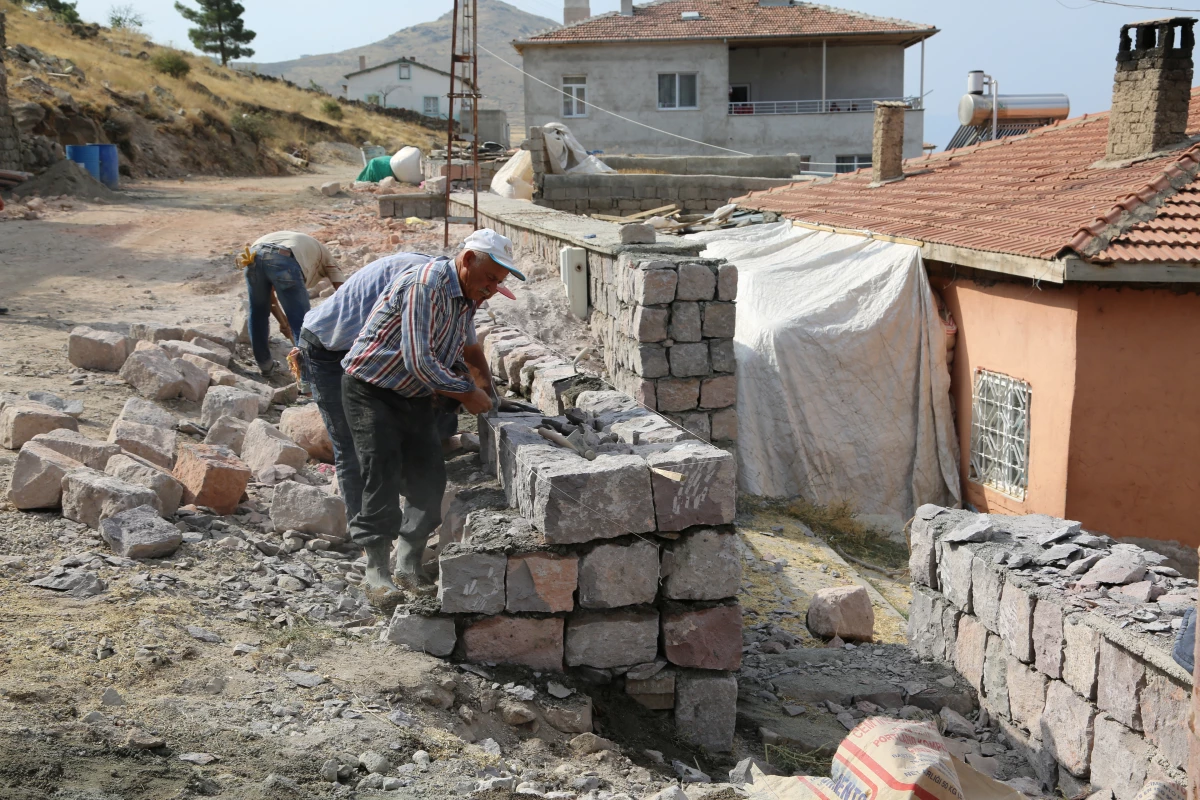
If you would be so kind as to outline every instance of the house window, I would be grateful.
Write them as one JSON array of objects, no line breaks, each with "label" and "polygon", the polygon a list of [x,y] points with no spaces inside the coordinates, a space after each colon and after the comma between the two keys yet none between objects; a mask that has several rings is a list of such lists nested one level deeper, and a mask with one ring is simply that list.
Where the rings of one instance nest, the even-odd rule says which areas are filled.
[{"label": "house window", "polygon": [[836,156],[836,167],[835,171],[838,173],[845,173],[852,172],[861,168],[867,168],[872,166],[872,158],[871,154],[857,154],[855,155],[840,155]]},{"label": "house window", "polygon": [[586,76],[564,76],[562,80],[563,100],[563,117],[587,117],[586,96]]},{"label": "house window", "polygon": [[407,63],[402,63],[398,65],[398,80],[411,80],[411,64]]},{"label": "house window", "polygon": [[658,108],[662,110],[685,109],[694,109],[698,107],[697,75],[693,73],[663,73],[658,75]]},{"label": "house window", "polygon": [[1001,374],[980,369],[976,373],[973,386],[971,439],[969,479],[1023,501],[1028,487],[1028,468],[1031,390],[1027,382]]},{"label": "house window", "polygon": [[366,94],[365,99],[366,103],[370,105],[376,105],[376,106],[380,104],[380,94]]},{"label": "house window", "polygon": [[437,96],[425,96],[423,99],[423,115],[435,117],[440,116],[440,98]]}]

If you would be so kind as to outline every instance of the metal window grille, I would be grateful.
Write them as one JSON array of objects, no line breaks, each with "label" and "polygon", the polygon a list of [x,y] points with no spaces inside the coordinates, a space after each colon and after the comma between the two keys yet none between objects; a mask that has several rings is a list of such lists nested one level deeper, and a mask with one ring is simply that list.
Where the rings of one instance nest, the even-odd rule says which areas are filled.
[{"label": "metal window grille", "polygon": [[983,484],[1023,501],[1028,485],[1028,467],[1031,389],[1027,382],[998,373],[978,369],[975,376],[972,401],[972,428],[969,477],[972,481]]}]

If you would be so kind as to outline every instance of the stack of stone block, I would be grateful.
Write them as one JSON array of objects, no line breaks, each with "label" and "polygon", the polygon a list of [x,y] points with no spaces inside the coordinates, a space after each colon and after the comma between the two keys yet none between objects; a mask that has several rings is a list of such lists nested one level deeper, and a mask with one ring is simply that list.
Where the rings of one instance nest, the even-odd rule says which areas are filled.
[{"label": "stack of stone block", "polygon": [[632,253],[626,253],[590,273],[591,330],[604,346],[605,365],[615,386],[644,404],[665,414],[703,439],[729,443],[737,438],[736,398],[737,390],[733,344],[736,314],[737,268],[721,260]]},{"label": "stack of stone block", "polygon": [[928,505],[919,508],[912,527],[910,570],[914,584],[909,622],[909,643],[920,655],[953,664],[979,694],[981,707],[1002,724],[1005,734],[1025,755],[1046,787],[1074,797],[1089,784],[1093,790],[1111,789],[1117,800],[1132,799],[1147,780],[1162,779],[1183,783],[1188,754],[1188,715],[1193,678],[1171,658],[1174,633],[1182,626],[1183,613],[1196,605],[1196,581],[1183,577],[1164,555],[1082,530],[1079,523],[1038,515],[1011,517],[978,514]]}]

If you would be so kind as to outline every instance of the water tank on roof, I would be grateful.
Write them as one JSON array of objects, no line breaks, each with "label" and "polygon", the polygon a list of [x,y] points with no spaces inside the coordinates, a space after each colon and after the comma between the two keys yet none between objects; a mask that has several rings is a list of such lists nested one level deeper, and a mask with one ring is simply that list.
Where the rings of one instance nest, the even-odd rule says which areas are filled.
[{"label": "water tank on roof", "polygon": [[[997,118],[999,122],[1010,122],[1040,120],[1059,120],[1068,118],[1070,106],[1068,96],[1063,94],[998,95]],[[960,99],[958,114],[960,124],[973,126],[991,123],[993,96],[973,93],[968,93]]]}]

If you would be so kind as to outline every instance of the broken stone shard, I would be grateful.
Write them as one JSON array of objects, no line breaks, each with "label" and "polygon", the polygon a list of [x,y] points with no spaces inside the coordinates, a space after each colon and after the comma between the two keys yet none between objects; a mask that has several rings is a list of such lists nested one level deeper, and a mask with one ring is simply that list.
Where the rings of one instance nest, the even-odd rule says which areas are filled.
[{"label": "broken stone shard", "polygon": [[139,559],[164,558],[172,554],[183,541],[182,533],[173,525],[162,519],[155,507],[145,505],[115,514],[100,522],[101,536],[117,554],[128,558]]}]

